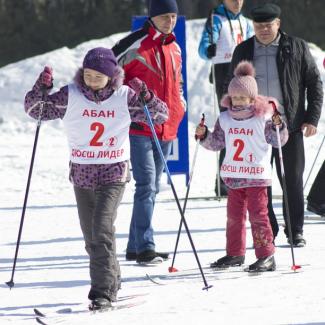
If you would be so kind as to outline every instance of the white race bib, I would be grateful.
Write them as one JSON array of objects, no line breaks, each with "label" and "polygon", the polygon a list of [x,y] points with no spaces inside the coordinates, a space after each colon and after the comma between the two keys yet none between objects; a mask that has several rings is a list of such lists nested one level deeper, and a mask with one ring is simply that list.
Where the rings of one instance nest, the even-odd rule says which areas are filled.
[{"label": "white race bib", "polygon": [[253,117],[249,119],[240,121],[234,120],[227,111],[220,114],[219,120],[221,128],[224,130],[226,142],[226,155],[220,170],[220,175],[223,177],[239,178],[258,179],[272,179],[272,173],[270,161],[271,157],[271,151],[272,147],[266,141],[264,133],[266,117]]},{"label": "white race bib", "polygon": [[70,160],[75,163],[84,164],[108,164],[128,160],[130,157],[129,128],[131,121],[127,103],[128,86],[123,86],[113,93],[108,99],[97,104],[89,100],[77,89],[76,85],[73,84],[69,86],[69,95],[68,106],[63,121],[68,140],[70,151]]},{"label": "white race bib", "polygon": [[247,31],[247,24],[244,18],[240,16],[239,19],[231,20],[232,31],[230,25],[228,18],[220,15],[217,15],[221,22],[221,28],[217,42],[216,56],[212,58],[213,64],[227,63],[231,61],[232,57],[235,47],[243,41],[243,35],[246,35]]}]

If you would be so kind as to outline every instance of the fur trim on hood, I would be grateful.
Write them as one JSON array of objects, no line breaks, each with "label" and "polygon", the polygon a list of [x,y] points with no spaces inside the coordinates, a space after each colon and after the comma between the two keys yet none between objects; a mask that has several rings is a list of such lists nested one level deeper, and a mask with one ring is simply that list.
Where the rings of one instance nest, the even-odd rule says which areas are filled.
[{"label": "fur trim on hood", "polygon": [[[263,116],[267,114],[273,114],[274,110],[273,106],[270,102],[276,103],[275,104],[276,109],[277,109],[279,105],[277,100],[275,98],[271,97],[267,97],[260,95],[259,95],[255,98],[255,102],[253,105],[255,109],[254,110],[254,115],[259,117]],[[224,95],[220,103],[221,107],[229,109],[232,107],[231,98],[227,93],[226,95]]]},{"label": "fur trim on hood", "polygon": [[116,90],[120,88],[123,84],[125,76],[125,74],[123,68],[119,66],[118,65],[115,69],[114,74],[113,76],[110,84],[111,84],[112,89]]},{"label": "fur trim on hood", "polygon": [[83,78],[83,68],[79,68],[74,78],[74,82],[78,88],[84,95],[87,99],[94,101],[101,101],[105,100],[110,97],[113,92],[118,89],[123,85],[124,79],[124,70],[119,66],[118,65],[115,69],[114,74],[111,80],[104,88],[100,90],[95,93],[92,89],[85,85]]}]

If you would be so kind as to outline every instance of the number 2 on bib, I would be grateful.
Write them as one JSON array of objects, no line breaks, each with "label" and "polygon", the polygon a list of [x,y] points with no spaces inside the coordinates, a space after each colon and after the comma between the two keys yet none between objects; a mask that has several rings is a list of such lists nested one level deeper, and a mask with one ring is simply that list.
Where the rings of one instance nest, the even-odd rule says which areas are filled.
[{"label": "number 2 on bib", "polygon": [[[102,136],[103,135],[105,130],[105,126],[101,123],[99,122],[95,122],[90,125],[90,129],[91,131],[95,131],[95,133],[90,141],[90,146],[95,146],[97,147],[102,146],[105,144],[101,141],[99,141]],[[114,137],[110,137],[107,141],[107,145],[110,147],[116,146],[117,140],[115,136]]]},{"label": "number 2 on bib", "polygon": [[233,157],[233,160],[236,161],[243,161],[244,159],[241,155],[242,152],[244,148],[244,141],[240,139],[235,139],[234,142],[234,146],[237,148],[235,153]]},{"label": "number 2 on bib", "polygon": [[103,144],[103,142],[99,141],[100,138],[104,132],[104,126],[103,124],[98,122],[95,122],[91,124],[90,129],[91,131],[95,131],[96,132],[94,136],[93,137],[90,142],[90,146],[102,146]]}]

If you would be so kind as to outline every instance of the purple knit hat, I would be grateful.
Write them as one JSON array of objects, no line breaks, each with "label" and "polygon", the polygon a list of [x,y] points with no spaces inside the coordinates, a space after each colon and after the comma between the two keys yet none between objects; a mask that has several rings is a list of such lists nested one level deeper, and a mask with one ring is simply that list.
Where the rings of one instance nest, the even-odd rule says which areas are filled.
[{"label": "purple knit hat", "polygon": [[255,99],[258,95],[258,89],[257,84],[255,78],[255,70],[253,66],[250,62],[246,61],[241,61],[237,66],[234,71],[234,77],[231,81],[228,87],[228,92],[229,96],[240,96],[240,95],[249,97]]},{"label": "purple knit hat", "polygon": [[118,63],[114,54],[111,49],[101,47],[97,47],[90,50],[89,50],[84,59],[83,64],[83,69],[88,68],[99,72],[104,74],[109,77],[112,78],[116,69]]}]

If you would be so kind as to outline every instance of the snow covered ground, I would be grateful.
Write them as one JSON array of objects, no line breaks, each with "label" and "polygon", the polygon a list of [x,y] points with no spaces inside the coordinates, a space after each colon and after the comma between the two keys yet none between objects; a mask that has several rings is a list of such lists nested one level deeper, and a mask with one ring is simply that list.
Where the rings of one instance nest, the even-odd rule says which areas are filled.
[{"label": "snow covered ground", "polygon": [[[301,272],[293,273],[290,268],[292,264],[291,253],[282,230],[277,239],[276,261],[278,265],[278,271],[258,276],[250,276],[239,269],[233,271],[213,272],[207,267],[209,263],[224,255],[225,240],[226,200],[189,200],[185,215],[205,274],[205,281],[214,287],[207,291],[202,290],[204,284],[186,234],[182,233],[175,265],[181,272],[171,274],[167,272],[172,260],[155,267],[140,267],[124,259],[134,188],[133,181],[129,184],[119,211],[117,223],[117,246],[123,280],[120,297],[136,294],[144,294],[129,301],[145,301],[140,306],[101,314],[77,313],[86,308],[89,285],[88,262],[79,225],[72,188],[68,180],[68,155],[66,142],[60,121],[42,123],[18,261],[14,280],[16,286],[10,291],[4,283],[10,279],[35,130],[35,122],[25,115],[22,104],[25,93],[29,90],[44,65],[52,65],[54,69],[55,86],[59,87],[70,81],[88,48],[99,46],[111,47],[124,34],[118,34],[104,39],[87,42],[73,49],[63,48],[49,53],[12,64],[0,69],[0,156],[0,194],[0,324],[35,324],[33,308],[37,308],[53,316],[49,323],[60,322],[68,324],[197,324],[300,324],[325,324],[325,220],[318,218],[306,211],[305,234],[308,246],[294,250],[296,264],[302,266]],[[213,127],[212,90],[207,80],[209,66],[197,57],[197,47],[203,24],[202,20],[187,21],[189,120],[190,160],[195,150],[195,143],[193,139],[194,127],[199,120],[202,109],[206,109],[208,127]],[[170,188],[164,178],[154,217],[155,239],[158,250],[173,252],[180,216]],[[190,197],[214,196],[215,154],[199,148]],[[324,135],[325,121],[323,112],[318,135],[306,140],[306,179]],[[173,176],[173,181],[180,198],[184,197],[186,190],[184,176]],[[320,154],[305,190],[307,195],[313,179],[325,157],[324,148]],[[253,263],[255,259],[251,236],[247,236],[246,264]],[[313,46],[313,53],[325,80],[322,64],[324,52]],[[54,312],[67,307],[73,308],[75,313],[63,316]],[[279,222],[283,223],[280,201],[275,200],[275,207]],[[146,272],[154,277],[159,276],[161,285],[154,284],[146,279]],[[274,176],[275,194],[281,195],[281,190]]]}]

